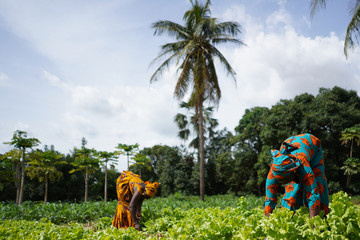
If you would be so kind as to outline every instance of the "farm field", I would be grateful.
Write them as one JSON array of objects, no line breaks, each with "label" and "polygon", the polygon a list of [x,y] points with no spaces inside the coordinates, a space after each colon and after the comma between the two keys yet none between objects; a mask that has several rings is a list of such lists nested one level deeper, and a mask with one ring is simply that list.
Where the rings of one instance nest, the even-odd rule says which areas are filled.
[{"label": "farm field", "polygon": [[142,231],[137,231],[132,228],[125,230],[118,230],[111,226],[112,217],[115,211],[116,201],[106,203],[102,202],[78,203],[50,203],[46,204],[31,202],[26,202],[20,206],[9,203],[0,203],[0,239],[150,239],[262,239],[266,237],[270,239],[360,239],[360,209],[346,193],[340,192],[331,196],[331,212],[328,216],[327,222],[319,216],[309,220],[307,209],[301,208],[292,218],[292,212],[278,208],[274,212],[269,219],[265,217],[262,210],[263,198],[251,196],[243,197],[237,197],[230,195],[207,196],[205,202],[200,202],[196,196],[189,197],[177,194],[164,198],[159,197],[145,201],[142,210]]}]

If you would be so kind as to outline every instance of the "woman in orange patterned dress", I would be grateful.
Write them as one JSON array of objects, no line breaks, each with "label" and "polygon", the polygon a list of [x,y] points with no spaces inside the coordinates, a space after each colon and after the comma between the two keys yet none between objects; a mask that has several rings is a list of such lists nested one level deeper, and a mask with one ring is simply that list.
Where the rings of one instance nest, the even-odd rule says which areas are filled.
[{"label": "woman in orange patterned dress", "polygon": [[154,183],[148,182],[143,182],[139,176],[129,171],[123,171],[123,173],[118,177],[116,187],[118,199],[118,202],[114,218],[113,217],[112,225],[117,228],[124,228],[133,227],[138,230],[140,230],[141,211],[141,207],[144,199],[152,198],[156,194],[159,183],[155,182]]},{"label": "woman in orange patterned dress", "polygon": [[273,210],[277,202],[277,197],[278,189],[281,184],[285,185],[285,193],[282,202],[282,207],[287,208],[295,212],[300,206],[305,206],[309,208],[309,214],[311,218],[319,214],[320,210],[324,210],[325,214],[329,213],[329,205],[327,181],[325,174],[323,153],[319,139],[310,134],[301,134],[289,138],[284,141],[279,150],[272,150],[273,159],[271,163],[270,168],[266,182],[266,195],[264,207],[265,215],[268,216]]}]

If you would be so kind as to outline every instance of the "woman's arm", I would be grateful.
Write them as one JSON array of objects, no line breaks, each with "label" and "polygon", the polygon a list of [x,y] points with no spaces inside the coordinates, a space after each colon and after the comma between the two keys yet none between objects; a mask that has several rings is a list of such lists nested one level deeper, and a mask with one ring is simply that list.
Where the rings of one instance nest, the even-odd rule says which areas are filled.
[{"label": "woman's arm", "polygon": [[277,195],[280,184],[276,179],[273,174],[271,167],[266,180],[266,184],[265,195],[266,193],[264,208],[264,212],[267,217],[269,217],[269,214],[272,213],[272,212],[275,207],[277,203]]},{"label": "woman's arm", "polygon": [[137,217],[136,210],[139,201],[143,202],[142,201],[142,196],[138,191],[136,187],[134,187],[134,194],[129,205],[129,209],[130,213],[135,225],[135,229],[140,230],[139,218]]},{"label": "woman's arm", "polygon": [[144,198],[140,198],[137,203],[135,210],[137,219],[139,220],[137,221],[141,221],[141,209]]}]

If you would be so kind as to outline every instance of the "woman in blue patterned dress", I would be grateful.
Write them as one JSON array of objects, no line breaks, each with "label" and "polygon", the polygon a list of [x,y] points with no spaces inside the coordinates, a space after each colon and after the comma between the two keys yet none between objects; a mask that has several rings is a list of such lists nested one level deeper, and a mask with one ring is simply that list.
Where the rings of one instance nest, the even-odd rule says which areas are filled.
[{"label": "woman in blue patterned dress", "polygon": [[285,185],[285,193],[282,200],[282,207],[287,208],[295,212],[300,206],[305,206],[309,208],[309,214],[311,218],[319,214],[320,210],[324,210],[326,216],[329,212],[329,205],[327,181],[325,175],[323,153],[319,139],[310,134],[306,133],[290,137],[283,142],[279,150],[271,150],[272,160],[266,182],[266,194],[264,208],[266,217],[270,214],[276,206],[278,189],[281,184]]}]

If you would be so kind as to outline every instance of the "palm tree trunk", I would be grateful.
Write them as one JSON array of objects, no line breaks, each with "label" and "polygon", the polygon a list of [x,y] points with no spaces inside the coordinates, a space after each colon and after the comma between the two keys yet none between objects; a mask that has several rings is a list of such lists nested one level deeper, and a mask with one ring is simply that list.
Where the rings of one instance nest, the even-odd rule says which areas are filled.
[{"label": "palm tree trunk", "polygon": [[21,173],[21,164],[20,159],[16,164],[16,174],[15,178],[16,182],[15,181],[16,191],[16,204],[19,204],[20,191],[20,187]]},{"label": "palm tree trunk", "polygon": [[47,202],[48,190],[48,174],[45,174],[45,189],[44,204],[48,203]]},{"label": "palm tree trunk", "polygon": [[85,196],[84,201],[87,202],[88,196],[88,167],[86,167],[85,172]]},{"label": "palm tree trunk", "polygon": [[19,201],[18,203],[19,205],[22,204],[23,200],[24,180],[25,182],[25,149],[24,147],[23,152],[21,167],[21,181],[20,186]]},{"label": "palm tree trunk", "polygon": [[107,163],[106,161],[105,170],[105,177],[104,192],[104,202],[107,202]]},{"label": "palm tree trunk", "polygon": [[203,102],[204,101],[200,100],[199,109],[199,119],[198,117],[199,125],[199,144],[200,164],[200,200],[203,201],[204,201],[205,189],[205,176],[204,172],[205,168],[204,149],[204,137],[203,118]]}]

